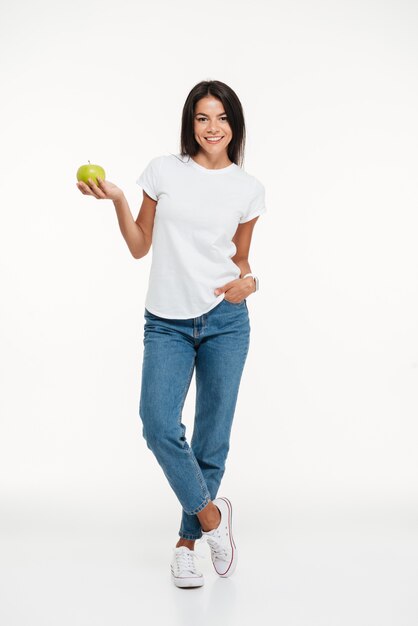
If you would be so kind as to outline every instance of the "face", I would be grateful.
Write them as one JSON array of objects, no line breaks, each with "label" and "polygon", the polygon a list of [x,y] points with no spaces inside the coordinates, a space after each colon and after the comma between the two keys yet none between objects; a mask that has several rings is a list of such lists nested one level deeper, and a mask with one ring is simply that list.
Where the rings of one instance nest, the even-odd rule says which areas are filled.
[{"label": "face", "polygon": [[[232,138],[232,131],[229,125],[228,119],[221,101],[213,96],[209,96],[199,99],[195,105],[194,126],[194,136],[203,151],[213,156],[226,152],[227,147]],[[209,138],[216,138],[216,140],[211,142]]]}]

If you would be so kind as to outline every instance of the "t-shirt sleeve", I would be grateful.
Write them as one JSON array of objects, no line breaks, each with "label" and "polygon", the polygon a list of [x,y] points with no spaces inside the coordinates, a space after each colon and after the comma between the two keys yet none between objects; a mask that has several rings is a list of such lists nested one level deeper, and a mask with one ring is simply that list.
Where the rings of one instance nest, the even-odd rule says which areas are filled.
[{"label": "t-shirt sleeve", "polygon": [[265,188],[263,184],[255,178],[255,187],[253,187],[252,193],[246,209],[242,215],[239,223],[244,223],[249,221],[262,214],[267,212],[267,209],[265,205]]},{"label": "t-shirt sleeve", "polygon": [[150,197],[157,201],[160,193],[159,182],[159,175],[161,164],[161,157],[154,157],[148,164],[139,177],[136,182]]}]

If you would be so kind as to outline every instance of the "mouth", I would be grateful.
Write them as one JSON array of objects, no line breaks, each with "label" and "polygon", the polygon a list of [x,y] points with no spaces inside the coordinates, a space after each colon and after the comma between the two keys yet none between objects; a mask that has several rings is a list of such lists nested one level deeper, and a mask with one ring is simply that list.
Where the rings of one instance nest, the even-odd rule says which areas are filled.
[{"label": "mouth", "polygon": [[221,143],[219,142],[225,137],[223,136],[219,136],[221,137],[212,137],[214,138],[205,137],[205,139],[208,143],[213,144]]}]

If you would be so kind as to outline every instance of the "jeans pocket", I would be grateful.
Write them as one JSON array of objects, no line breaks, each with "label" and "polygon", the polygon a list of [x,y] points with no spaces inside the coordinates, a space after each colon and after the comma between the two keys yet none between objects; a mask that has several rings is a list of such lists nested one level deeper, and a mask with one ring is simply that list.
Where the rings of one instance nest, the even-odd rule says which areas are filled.
[{"label": "jeans pocket", "polygon": [[236,303],[228,300],[224,297],[224,299],[222,299],[230,305],[235,307],[240,306],[242,306],[245,302],[246,304],[246,300],[245,298],[242,300]]}]

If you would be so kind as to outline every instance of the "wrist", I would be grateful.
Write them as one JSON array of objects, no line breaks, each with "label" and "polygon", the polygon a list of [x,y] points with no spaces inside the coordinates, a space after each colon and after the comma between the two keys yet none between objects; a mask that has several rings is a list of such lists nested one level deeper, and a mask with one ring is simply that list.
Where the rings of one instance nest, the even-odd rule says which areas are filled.
[{"label": "wrist", "polygon": [[113,201],[116,207],[116,204],[119,204],[125,200],[125,196],[123,192],[120,193],[122,194],[120,194],[114,198],[113,197]]},{"label": "wrist", "polygon": [[251,279],[253,282],[253,287],[252,291],[254,292],[258,290],[259,288],[259,278],[250,272],[241,277],[244,279],[251,278]]},{"label": "wrist", "polygon": [[250,293],[252,293],[256,291],[256,285],[254,280],[251,276],[247,276],[249,277],[243,278],[240,280],[246,281],[249,286],[251,289]]}]

